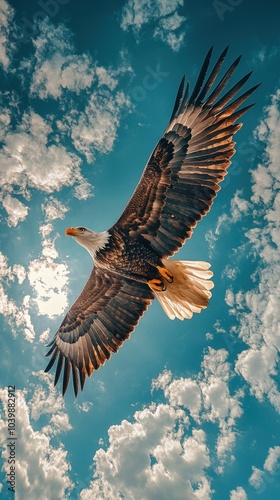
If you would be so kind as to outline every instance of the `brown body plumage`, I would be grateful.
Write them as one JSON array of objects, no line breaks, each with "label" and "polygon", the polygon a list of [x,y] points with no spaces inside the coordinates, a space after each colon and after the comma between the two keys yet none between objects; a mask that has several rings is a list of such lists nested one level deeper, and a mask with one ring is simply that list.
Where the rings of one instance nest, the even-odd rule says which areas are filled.
[{"label": "brown body plumage", "polygon": [[140,235],[135,237],[130,237],[126,232],[122,232],[116,228],[107,231],[110,236],[107,245],[96,253],[94,261],[96,266],[107,269],[120,275],[137,281],[146,283],[153,278],[161,278],[159,271],[157,270],[157,266],[163,266],[161,258],[148,241]]},{"label": "brown body plumage", "polygon": [[195,225],[209,210],[228,168],[234,149],[233,136],[242,126],[235,123],[252,105],[239,109],[242,104],[251,94],[257,85],[236,98],[236,96],[251,74],[246,75],[220,98],[239,62],[238,57],[217,84],[217,78],[226,55],[227,48],[221,55],[206,79],[212,48],[205,59],[193,91],[189,97],[184,78],[179,88],[171,118],[163,135],[152,153],[134,193],[118,221],[107,231],[97,233],[85,228],[70,228],[65,231],[89,251],[94,261],[94,267],[85,288],[67,314],[54,338],[50,344],[51,348],[47,355],[52,355],[46,371],[57,361],[55,385],[59,378],[63,367],[63,394],[67,388],[71,371],[76,395],[80,384],[83,389],[86,376],[99,368],[122,344],[128,338],[153,298],[157,297],[167,315],[172,319],[176,317],[180,319],[190,318],[194,312],[199,312],[207,306],[213,284],[209,279],[212,275],[209,263],[167,260],[191,237]]}]

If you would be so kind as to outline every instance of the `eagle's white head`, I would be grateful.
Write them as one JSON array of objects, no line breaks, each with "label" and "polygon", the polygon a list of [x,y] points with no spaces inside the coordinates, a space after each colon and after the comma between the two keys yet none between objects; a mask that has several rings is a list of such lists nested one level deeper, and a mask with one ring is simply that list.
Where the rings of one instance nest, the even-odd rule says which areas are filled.
[{"label": "eagle's white head", "polygon": [[65,235],[71,236],[75,239],[77,243],[84,247],[89,252],[94,260],[96,253],[100,250],[105,247],[109,240],[110,236],[109,231],[99,232],[95,232],[87,228],[83,227],[73,227],[65,229]]}]

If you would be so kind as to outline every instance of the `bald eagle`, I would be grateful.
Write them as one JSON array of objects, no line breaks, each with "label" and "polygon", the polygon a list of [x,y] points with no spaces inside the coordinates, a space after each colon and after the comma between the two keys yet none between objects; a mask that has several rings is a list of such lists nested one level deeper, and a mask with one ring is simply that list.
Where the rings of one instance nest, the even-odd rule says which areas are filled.
[{"label": "bald eagle", "polygon": [[193,229],[201,218],[208,213],[234,153],[233,136],[243,125],[235,122],[254,104],[239,108],[258,86],[254,86],[238,97],[235,96],[248,79],[251,73],[245,76],[227,91],[222,94],[239,62],[240,57],[235,60],[221,79],[217,80],[228,49],[223,51],[212,70],[208,72],[212,49],[210,49],[204,61],[193,91],[189,94],[189,84],[185,85],[185,78],[181,81],[169,123],[151,155],[135,190],[125,209],[115,224],[108,230],[99,233],[84,227],[73,227],[66,229],[66,234],[72,237],[91,254],[94,264],[90,277],[79,297],[67,313],[60,327],[49,346],[50,361],[45,371],[49,371],[57,359],[55,386],[63,370],[62,394],[67,390],[71,372],[76,397],[80,388],[84,387],[85,379],[107,361],[130,336],[138,321],[155,297],[169,318],[185,319],[207,307],[213,285],[208,262],[169,260],[192,234]]}]

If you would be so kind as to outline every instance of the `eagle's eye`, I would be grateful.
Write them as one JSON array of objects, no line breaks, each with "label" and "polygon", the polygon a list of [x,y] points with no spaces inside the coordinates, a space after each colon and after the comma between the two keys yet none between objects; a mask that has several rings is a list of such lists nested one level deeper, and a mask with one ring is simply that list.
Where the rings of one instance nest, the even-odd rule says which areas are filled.
[{"label": "eagle's eye", "polygon": [[79,227],[77,228],[80,232],[84,233],[86,230],[87,229],[83,227]]}]

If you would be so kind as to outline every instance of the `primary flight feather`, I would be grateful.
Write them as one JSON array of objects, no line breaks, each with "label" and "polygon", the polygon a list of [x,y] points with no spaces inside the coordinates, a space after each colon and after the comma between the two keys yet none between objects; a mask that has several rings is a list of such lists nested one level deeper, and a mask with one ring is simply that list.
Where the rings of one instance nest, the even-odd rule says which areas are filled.
[{"label": "primary flight feather", "polygon": [[149,159],[138,184],[122,215],[109,230],[99,233],[83,227],[68,228],[65,233],[71,236],[91,254],[94,264],[91,274],[81,294],[66,315],[50,346],[47,356],[52,355],[45,371],[49,371],[57,359],[55,385],[63,372],[62,394],[67,390],[71,371],[75,395],[84,387],[86,376],[90,377],[128,338],[152,300],[156,297],[169,318],[185,319],[207,307],[213,285],[208,262],[168,260],[190,237],[198,221],[209,211],[235,151],[232,137],[243,125],[235,122],[254,104],[239,109],[242,104],[252,93],[258,85],[235,97],[252,73],[245,76],[221,96],[241,58],[236,59],[221,79],[216,82],[228,49],[225,49],[207,77],[212,50],[211,48],[205,59],[192,93],[188,96],[189,87],[182,78],[171,117],[166,129]]}]

